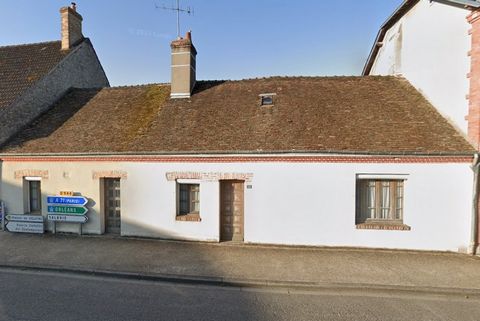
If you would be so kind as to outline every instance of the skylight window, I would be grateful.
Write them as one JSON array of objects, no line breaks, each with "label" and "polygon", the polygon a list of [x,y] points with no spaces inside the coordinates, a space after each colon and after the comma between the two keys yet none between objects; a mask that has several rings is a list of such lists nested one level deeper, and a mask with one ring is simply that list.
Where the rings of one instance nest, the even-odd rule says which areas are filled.
[{"label": "skylight window", "polygon": [[263,94],[259,95],[261,99],[261,106],[273,106],[274,104],[274,97],[277,95],[274,93],[269,93],[267,94]]}]

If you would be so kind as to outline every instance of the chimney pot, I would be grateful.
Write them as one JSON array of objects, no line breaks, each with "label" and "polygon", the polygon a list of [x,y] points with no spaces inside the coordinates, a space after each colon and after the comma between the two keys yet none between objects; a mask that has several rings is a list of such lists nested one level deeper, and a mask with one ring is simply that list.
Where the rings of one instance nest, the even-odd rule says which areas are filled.
[{"label": "chimney pot", "polygon": [[70,8],[76,12],[77,6],[78,5],[74,2],[71,2],[71,7]]}]

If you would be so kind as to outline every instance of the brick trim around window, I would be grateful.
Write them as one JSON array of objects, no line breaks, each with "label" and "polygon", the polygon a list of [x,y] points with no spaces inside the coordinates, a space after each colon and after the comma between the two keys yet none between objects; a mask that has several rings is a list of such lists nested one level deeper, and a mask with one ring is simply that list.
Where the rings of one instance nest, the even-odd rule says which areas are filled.
[{"label": "brick trim around window", "polygon": [[356,225],[356,229],[359,230],[380,230],[401,231],[411,231],[411,227],[407,225],[403,224],[399,224],[379,223],[362,223]]}]

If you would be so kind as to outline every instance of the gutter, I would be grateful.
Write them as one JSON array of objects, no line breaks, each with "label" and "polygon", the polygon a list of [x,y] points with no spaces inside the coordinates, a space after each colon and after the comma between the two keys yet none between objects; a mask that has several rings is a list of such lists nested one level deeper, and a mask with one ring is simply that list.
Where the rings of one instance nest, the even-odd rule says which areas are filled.
[{"label": "gutter", "polygon": [[39,153],[0,153],[0,160],[4,158],[49,157],[97,157],[136,156],[180,156],[203,157],[234,156],[266,156],[318,156],[322,155],[343,156],[373,156],[396,157],[473,157],[477,154],[473,151],[445,152],[418,152],[412,151],[398,152],[380,151],[376,152],[343,150],[344,151],[330,150],[310,150],[274,150],[270,151],[264,150],[248,151],[250,150],[240,151],[231,150],[229,151],[163,151],[141,152],[93,152]]},{"label": "gutter", "polygon": [[474,156],[474,160],[471,167],[474,173],[473,186],[472,212],[471,229],[471,238],[470,245],[468,251],[469,254],[474,255],[478,254],[479,236],[479,217],[478,213],[479,207],[479,198],[480,166],[480,156],[477,152]]}]

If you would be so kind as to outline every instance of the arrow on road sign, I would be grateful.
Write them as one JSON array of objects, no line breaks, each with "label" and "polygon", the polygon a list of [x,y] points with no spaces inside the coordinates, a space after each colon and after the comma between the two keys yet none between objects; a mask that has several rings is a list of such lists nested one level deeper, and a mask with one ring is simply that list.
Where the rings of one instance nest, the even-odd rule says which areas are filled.
[{"label": "arrow on road sign", "polygon": [[88,199],[84,197],[78,196],[67,197],[61,196],[48,196],[47,198],[47,202],[48,204],[67,205],[80,206],[84,206],[88,203]]},{"label": "arrow on road sign", "polygon": [[87,222],[88,221],[88,217],[84,216],[65,215],[61,215],[49,214],[48,217],[47,217],[49,221],[61,222],[74,223],[79,223],[83,224]]},{"label": "arrow on road sign", "polygon": [[87,207],[81,206],[65,206],[53,205],[49,205],[48,208],[48,213],[51,214],[55,214],[76,215],[85,215],[88,211]]}]

